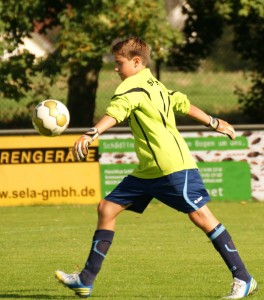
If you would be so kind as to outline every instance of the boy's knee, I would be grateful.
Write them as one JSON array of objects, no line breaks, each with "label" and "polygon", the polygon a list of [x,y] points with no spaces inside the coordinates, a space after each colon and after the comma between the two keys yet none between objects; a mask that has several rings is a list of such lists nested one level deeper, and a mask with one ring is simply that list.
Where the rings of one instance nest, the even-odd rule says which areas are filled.
[{"label": "boy's knee", "polygon": [[213,228],[219,224],[219,222],[214,216],[209,209],[205,206],[196,211],[188,214],[190,219],[196,226],[200,228],[206,233],[210,232]]},{"label": "boy's knee", "polygon": [[97,211],[98,215],[99,215],[103,214],[106,207],[104,198],[103,200],[100,201],[97,207]]}]

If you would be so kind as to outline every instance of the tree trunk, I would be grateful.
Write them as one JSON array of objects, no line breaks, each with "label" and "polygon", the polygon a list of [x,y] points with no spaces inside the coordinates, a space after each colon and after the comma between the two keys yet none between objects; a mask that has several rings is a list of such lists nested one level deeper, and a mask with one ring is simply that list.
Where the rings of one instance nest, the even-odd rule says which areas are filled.
[{"label": "tree trunk", "polygon": [[102,66],[102,63],[92,63],[87,66],[80,66],[77,71],[71,74],[68,83],[68,99],[67,104],[70,114],[71,119],[69,127],[90,127],[94,125],[93,121],[95,109],[96,93],[98,85],[98,79],[100,70]]}]

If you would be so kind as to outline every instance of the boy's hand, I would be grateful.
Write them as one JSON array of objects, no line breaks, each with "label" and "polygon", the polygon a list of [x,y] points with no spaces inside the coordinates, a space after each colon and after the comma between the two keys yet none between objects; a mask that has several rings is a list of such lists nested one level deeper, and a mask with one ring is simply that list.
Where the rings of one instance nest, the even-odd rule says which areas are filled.
[{"label": "boy's hand", "polygon": [[231,140],[234,140],[236,138],[236,134],[234,129],[232,125],[231,125],[225,121],[220,119],[214,118],[210,116],[210,122],[208,126],[212,128],[214,130],[228,136]]},{"label": "boy's hand", "polygon": [[88,131],[77,140],[74,146],[73,151],[74,156],[76,161],[81,161],[85,159],[88,153],[88,148],[91,143],[99,136],[98,129],[94,127],[88,130]]}]

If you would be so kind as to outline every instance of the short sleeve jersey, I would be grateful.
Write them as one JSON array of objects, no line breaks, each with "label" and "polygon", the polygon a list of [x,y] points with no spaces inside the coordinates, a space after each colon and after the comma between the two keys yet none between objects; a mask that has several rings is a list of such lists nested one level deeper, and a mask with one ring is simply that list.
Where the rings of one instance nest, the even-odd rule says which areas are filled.
[{"label": "short sleeve jersey", "polygon": [[138,73],[124,80],[117,88],[105,113],[120,122],[127,118],[135,140],[135,149],[139,162],[138,167],[130,174],[136,177],[148,179],[161,177],[170,174],[174,172],[197,167],[186,143],[176,127],[175,113],[178,112],[184,114],[188,114],[190,107],[190,103],[186,95],[178,92],[168,90],[163,84],[154,77],[147,67]]}]

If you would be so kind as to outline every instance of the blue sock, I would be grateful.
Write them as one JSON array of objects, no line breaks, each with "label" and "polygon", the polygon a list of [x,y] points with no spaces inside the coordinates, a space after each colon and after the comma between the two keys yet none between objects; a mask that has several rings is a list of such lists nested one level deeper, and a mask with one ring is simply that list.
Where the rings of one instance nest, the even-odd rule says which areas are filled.
[{"label": "blue sock", "polygon": [[212,231],[207,234],[207,235],[212,242],[216,250],[218,251],[225,262],[227,266],[232,273],[233,277],[235,277],[246,282],[249,282],[250,278],[250,276],[244,265],[232,240],[231,237],[225,228],[220,222]]},{"label": "blue sock", "polygon": [[114,236],[114,232],[109,230],[96,230],[94,235],[93,238],[92,244],[89,256],[87,260],[84,268],[80,274],[80,278],[81,282],[85,285],[92,285],[97,275],[101,268],[101,266],[109,248],[111,245]]}]

